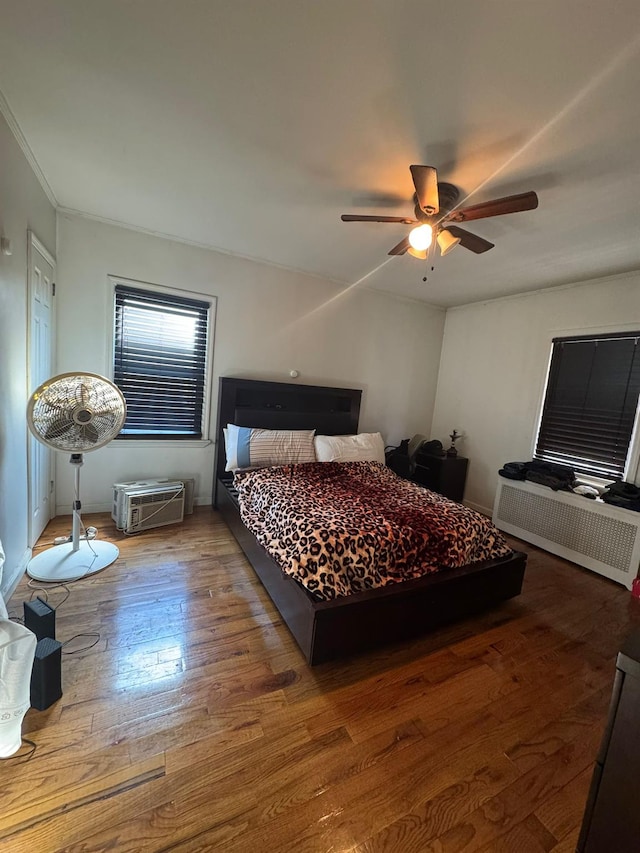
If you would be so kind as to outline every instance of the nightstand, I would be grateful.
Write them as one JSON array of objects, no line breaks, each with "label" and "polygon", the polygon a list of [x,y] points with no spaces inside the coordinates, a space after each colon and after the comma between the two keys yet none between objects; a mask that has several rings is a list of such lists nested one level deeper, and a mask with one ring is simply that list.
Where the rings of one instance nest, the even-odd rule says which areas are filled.
[{"label": "nightstand", "polygon": [[455,501],[461,502],[463,498],[468,464],[468,459],[460,456],[431,456],[417,453],[415,471],[409,479]]}]

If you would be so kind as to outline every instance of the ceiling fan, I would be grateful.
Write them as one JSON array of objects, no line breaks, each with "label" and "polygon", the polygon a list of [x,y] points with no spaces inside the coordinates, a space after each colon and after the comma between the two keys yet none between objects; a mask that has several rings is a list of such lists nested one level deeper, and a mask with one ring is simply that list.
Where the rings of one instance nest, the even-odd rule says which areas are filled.
[{"label": "ceiling fan", "polygon": [[410,169],[415,189],[414,200],[414,217],[342,214],[341,219],[345,222],[368,222],[401,223],[415,226],[407,236],[389,251],[388,255],[402,255],[407,252],[417,258],[426,259],[434,234],[442,256],[446,254],[459,245],[477,254],[484,253],[494,247],[493,243],[460,227],[457,223],[535,209],[538,205],[537,194],[532,191],[500,198],[465,207],[455,207],[461,191],[452,183],[438,182],[437,171],[433,166],[411,165]]}]

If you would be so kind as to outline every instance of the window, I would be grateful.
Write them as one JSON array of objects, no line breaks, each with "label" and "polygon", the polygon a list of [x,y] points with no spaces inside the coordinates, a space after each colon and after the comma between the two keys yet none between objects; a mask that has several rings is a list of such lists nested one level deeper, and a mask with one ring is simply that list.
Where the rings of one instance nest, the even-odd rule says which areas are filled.
[{"label": "window", "polygon": [[610,480],[623,478],[631,452],[631,445],[640,389],[640,332],[612,335],[554,339],[546,393],[535,453],[535,457],[571,466],[578,472]]},{"label": "window", "polygon": [[203,422],[207,368],[207,349],[210,303],[154,290],[145,290],[119,284],[115,288],[114,381],[124,395],[127,405],[127,416],[120,438],[135,439],[199,439],[203,437]]}]

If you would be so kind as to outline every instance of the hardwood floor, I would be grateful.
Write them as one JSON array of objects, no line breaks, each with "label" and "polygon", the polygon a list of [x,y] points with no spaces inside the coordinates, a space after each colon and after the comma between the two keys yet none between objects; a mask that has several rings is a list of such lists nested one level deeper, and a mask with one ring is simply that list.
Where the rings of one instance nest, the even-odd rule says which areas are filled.
[{"label": "hardwood floor", "polygon": [[[63,655],[63,697],[46,711],[28,711],[22,733],[38,745],[29,761],[0,761],[2,850],[44,853],[107,851],[330,853],[569,853],[574,849],[613,682],[615,656],[624,637],[640,622],[640,604],[622,587],[519,542],[530,554],[523,595],[488,613],[401,647],[310,669],[224,523],[211,508],[200,508],[182,524],[127,538],[116,531],[107,514],[84,518],[121,549],[120,559],[104,571],[70,585],[71,594],[56,613],[58,639],[64,641],[81,632],[100,632],[95,648]],[[24,578],[8,606],[11,614],[22,615],[22,601],[33,595]],[[42,542],[69,531],[69,517],[50,523]],[[78,637],[63,650],[82,649],[90,640]],[[53,607],[63,598],[63,589],[48,593]]]}]

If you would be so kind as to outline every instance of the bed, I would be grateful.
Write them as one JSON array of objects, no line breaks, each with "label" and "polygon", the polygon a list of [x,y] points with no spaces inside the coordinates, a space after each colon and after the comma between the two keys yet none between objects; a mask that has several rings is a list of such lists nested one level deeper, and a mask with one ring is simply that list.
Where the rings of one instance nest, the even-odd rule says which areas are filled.
[{"label": "bed", "polygon": [[315,665],[412,638],[491,607],[521,592],[527,555],[517,552],[447,570],[321,601],[296,579],[286,574],[242,522],[237,491],[231,473],[225,472],[226,460],[223,431],[229,423],[242,427],[295,430],[315,429],[318,434],[330,436],[356,434],[358,430],[361,390],[222,377],[219,386],[216,472],[213,501],[230,528],[310,665]]}]

